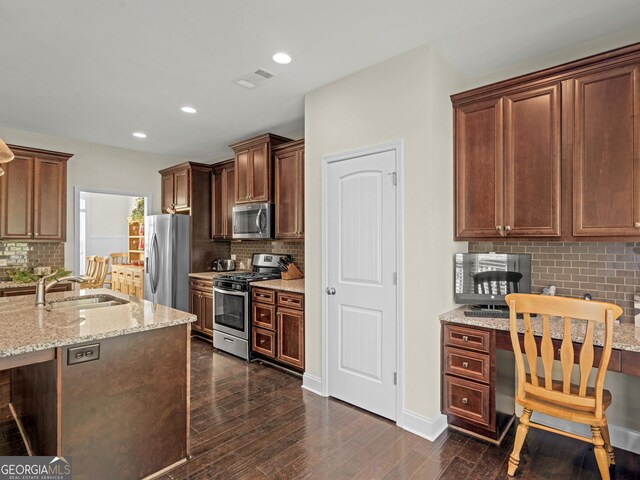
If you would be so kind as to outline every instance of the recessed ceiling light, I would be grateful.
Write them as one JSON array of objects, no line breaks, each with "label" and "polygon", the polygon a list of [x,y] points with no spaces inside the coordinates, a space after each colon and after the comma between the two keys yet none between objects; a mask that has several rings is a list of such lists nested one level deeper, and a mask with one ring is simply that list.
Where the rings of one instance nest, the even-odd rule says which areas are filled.
[{"label": "recessed ceiling light", "polygon": [[292,60],[290,56],[287,54],[283,52],[279,52],[279,53],[274,54],[272,58],[276,63],[281,64],[289,64]]},{"label": "recessed ceiling light", "polygon": [[148,136],[145,133],[141,132],[134,132],[132,135],[137,138],[145,138]]},{"label": "recessed ceiling light", "polygon": [[197,113],[197,111],[194,107],[188,106],[183,106],[182,108],[181,106],[181,111],[185,113],[193,114]]}]

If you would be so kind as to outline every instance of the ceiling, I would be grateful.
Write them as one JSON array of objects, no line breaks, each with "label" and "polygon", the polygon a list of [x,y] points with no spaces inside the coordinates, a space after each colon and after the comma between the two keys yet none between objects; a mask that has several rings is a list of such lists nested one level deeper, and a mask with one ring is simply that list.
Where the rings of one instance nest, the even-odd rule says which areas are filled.
[{"label": "ceiling", "polygon": [[[455,66],[468,77],[482,75],[518,62],[640,25],[640,2],[634,0],[607,2],[600,0],[323,0],[178,0],[80,0],[32,1],[0,0],[0,126],[62,136],[142,151],[207,161],[231,154],[227,144],[267,131],[284,135],[303,131],[303,97],[306,92],[429,41]],[[255,89],[249,91],[231,82],[261,66],[277,76]],[[290,65],[275,65],[270,56],[282,50],[294,57]],[[199,109],[196,115],[183,114],[178,108],[189,104]],[[134,131],[144,131],[149,137],[143,140],[132,137]]]}]

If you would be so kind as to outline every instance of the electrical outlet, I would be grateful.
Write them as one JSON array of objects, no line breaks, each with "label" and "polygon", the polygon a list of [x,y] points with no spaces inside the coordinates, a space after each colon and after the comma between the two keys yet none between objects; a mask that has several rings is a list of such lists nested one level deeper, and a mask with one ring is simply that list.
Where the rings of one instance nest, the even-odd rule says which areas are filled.
[{"label": "electrical outlet", "polygon": [[8,260],[6,259],[0,259],[0,267],[7,267],[8,265]]},{"label": "electrical outlet", "polygon": [[234,260],[234,262],[237,258],[238,257],[234,254],[231,254],[231,260]]}]

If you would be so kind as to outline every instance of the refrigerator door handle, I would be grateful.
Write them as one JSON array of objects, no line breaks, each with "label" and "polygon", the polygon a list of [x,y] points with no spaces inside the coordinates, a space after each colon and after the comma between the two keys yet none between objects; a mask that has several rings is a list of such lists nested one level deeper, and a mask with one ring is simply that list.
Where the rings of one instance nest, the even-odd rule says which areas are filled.
[{"label": "refrigerator door handle", "polygon": [[151,290],[154,295],[157,292],[158,280],[158,269],[159,257],[157,237],[154,232],[152,240],[151,252],[152,258],[151,281]]}]

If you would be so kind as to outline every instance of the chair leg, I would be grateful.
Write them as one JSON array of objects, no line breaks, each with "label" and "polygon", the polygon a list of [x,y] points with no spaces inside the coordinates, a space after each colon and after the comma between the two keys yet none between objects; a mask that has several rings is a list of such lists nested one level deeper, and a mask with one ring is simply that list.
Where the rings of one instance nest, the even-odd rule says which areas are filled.
[{"label": "chair leg", "polygon": [[594,447],[594,452],[595,456],[601,476],[603,480],[610,480],[609,467],[609,457],[604,447],[604,441],[602,437],[600,427],[591,426],[593,439],[592,440]]},{"label": "chair leg", "polygon": [[615,455],[614,450],[611,444],[608,426],[608,424],[601,427],[601,434],[603,438],[604,442],[604,447],[607,452],[609,459],[611,465],[615,465]]},{"label": "chair leg", "polygon": [[513,477],[520,463],[520,453],[529,429],[529,425],[532,411],[528,409],[524,409],[522,415],[519,420],[519,424],[517,428],[513,450],[509,458],[508,467],[508,475]]}]

